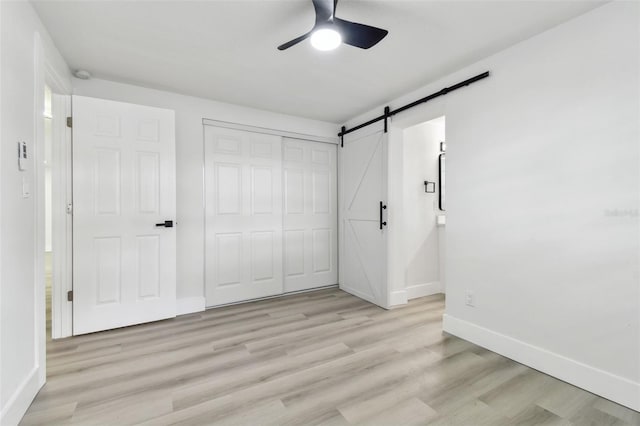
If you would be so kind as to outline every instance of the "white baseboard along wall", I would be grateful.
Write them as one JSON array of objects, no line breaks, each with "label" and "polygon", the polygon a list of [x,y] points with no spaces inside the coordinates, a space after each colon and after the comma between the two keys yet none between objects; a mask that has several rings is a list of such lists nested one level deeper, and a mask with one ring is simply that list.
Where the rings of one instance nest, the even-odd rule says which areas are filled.
[{"label": "white baseboard along wall", "polygon": [[640,384],[593,367],[558,354],[454,317],[445,313],[443,317],[443,330],[448,333],[461,338],[564,381],[611,400],[635,410],[640,411]]},{"label": "white baseboard along wall", "polygon": [[407,304],[409,300],[417,298],[424,297],[436,294],[444,293],[443,287],[440,281],[435,281],[433,282],[425,283],[409,286],[402,290],[392,291],[390,294],[389,304],[392,308],[394,306]]}]

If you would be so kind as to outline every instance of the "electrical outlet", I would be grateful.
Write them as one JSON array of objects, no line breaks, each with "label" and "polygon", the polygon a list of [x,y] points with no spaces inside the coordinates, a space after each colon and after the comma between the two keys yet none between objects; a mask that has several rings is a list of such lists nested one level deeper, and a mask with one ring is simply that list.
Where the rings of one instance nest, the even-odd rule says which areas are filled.
[{"label": "electrical outlet", "polygon": [[475,297],[474,293],[470,290],[466,290],[468,291],[465,291],[465,303],[466,305],[471,307],[475,307]]}]

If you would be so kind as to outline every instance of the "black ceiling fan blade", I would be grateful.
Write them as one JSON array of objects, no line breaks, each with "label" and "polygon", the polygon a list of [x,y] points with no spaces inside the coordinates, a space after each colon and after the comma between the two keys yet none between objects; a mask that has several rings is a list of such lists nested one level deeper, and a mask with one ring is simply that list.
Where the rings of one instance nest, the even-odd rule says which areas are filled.
[{"label": "black ceiling fan blade", "polygon": [[285,50],[291,47],[308,38],[311,34],[311,32],[309,32],[292,40],[279,46],[278,45],[278,50]]},{"label": "black ceiling fan blade", "polygon": [[314,29],[319,25],[323,25],[327,23],[332,19],[334,11],[334,7],[336,0],[312,0],[316,15],[316,22],[313,29],[307,33],[292,40],[279,46],[278,45],[278,50],[285,50],[293,46],[310,37]]},{"label": "black ceiling fan blade", "polygon": [[368,49],[374,46],[388,34],[388,31],[383,29],[340,19],[341,18],[334,18],[334,23],[336,26],[342,37],[343,43],[363,49]]},{"label": "black ceiling fan blade", "polygon": [[316,19],[315,21],[316,25],[325,23],[333,17],[334,13],[334,0],[312,0],[316,15]]}]

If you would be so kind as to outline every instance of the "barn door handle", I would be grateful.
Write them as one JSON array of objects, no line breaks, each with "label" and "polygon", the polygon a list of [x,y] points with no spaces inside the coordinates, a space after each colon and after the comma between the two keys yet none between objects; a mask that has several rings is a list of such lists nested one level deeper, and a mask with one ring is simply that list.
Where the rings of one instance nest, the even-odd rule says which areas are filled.
[{"label": "barn door handle", "polygon": [[379,204],[379,225],[381,231],[385,225],[386,227],[387,223],[386,221],[383,221],[383,210],[387,208],[387,206],[382,203],[384,202],[380,201]]},{"label": "barn door handle", "polygon": [[172,228],[174,225],[172,220],[167,220],[162,223],[158,223],[154,226],[159,227],[163,227]]}]

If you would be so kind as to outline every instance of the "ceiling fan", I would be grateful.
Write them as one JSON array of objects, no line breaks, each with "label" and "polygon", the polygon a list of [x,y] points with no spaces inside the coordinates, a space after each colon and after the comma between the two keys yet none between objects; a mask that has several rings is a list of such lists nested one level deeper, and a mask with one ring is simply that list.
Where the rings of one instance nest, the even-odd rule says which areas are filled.
[{"label": "ceiling fan", "polygon": [[312,0],[316,16],[314,27],[308,32],[288,42],[278,46],[278,50],[285,50],[310,37],[312,45],[317,49],[322,50],[331,50],[336,48],[342,43],[364,49],[368,49],[376,44],[380,41],[388,34],[387,30],[382,29],[358,23],[347,21],[336,17],[335,12],[338,0]]}]

